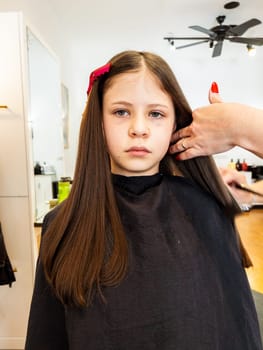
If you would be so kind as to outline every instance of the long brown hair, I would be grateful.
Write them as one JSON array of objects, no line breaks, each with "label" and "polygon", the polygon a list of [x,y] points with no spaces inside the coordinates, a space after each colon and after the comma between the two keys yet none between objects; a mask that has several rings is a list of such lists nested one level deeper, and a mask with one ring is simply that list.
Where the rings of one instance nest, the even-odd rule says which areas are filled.
[{"label": "long brown hair", "polygon": [[[144,65],[159,81],[162,87],[172,98],[175,110],[177,130],[190,124],[192,120],[191,110],[171,69],[161,57],[152,53],[132,51],[125,51],[115,56],[109,61],[111,65],[110,71],[96,80],[90,93],[81,123],[78,152],[72,189],[69,196],[58,209],[54,219],[49,223],[41,244],[40,255],[46,277],[63,303],[81,306],[90,304],[95,293],[99,293],[103,299],[102,287],[116,285],[124,278],[128,265],[128,247],[115,199],[111,178],[110,165],[102,129],[102,115],[103,93],[110,87],[111,79],[121,73],[138,70]],[[224,185],[211,157],[202,157],[182,162],[175,161],[175,157],[167,154],[160,164],[162,172],[168,174],[174,174],[174,169],[179,169],[182,174],[190,178],[205,190],[213,194],[217,201],[223,205],[227,214],[233,218],[234,214],[240,211],[238,206]]]}]

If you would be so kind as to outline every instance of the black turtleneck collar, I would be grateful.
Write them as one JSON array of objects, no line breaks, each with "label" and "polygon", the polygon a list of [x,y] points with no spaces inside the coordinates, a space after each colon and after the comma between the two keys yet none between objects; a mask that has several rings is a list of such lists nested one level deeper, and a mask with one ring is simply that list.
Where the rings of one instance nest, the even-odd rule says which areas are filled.
[{"label": "black turtleneck collar", "polygon": [[150,188],[158,185],[161,183],[163,176],[162,174],[158,173],[157,174],[144,176],[131,176],[129,177],[121,175],[113,174],[112,175],[113,184],[118,188],[122,189],[126,191],[137,195],[141,194]]}]

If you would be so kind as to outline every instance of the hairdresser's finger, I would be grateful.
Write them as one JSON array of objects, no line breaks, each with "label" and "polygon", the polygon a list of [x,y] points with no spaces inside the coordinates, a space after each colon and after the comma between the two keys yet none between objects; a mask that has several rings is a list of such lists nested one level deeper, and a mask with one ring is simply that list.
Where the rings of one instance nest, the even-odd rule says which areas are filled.
[{"label": "hairdresser's finger", "polygon": [[228,185],[235,183],[247,184],[247,180],[245,175],[243,173],[233,169],[225,168],[219,168],[219,171],[221,175],[224,182]]},{"label": "hairdresser's finger", "polygon": [[209,93],[209,101],[211,104],[215,103],[219,103],[223,102],[221,96],[220,97],[218,86],[216,82],[213,82],[210,88]]},{"label": "hairdresser's finger", "polygon": [[173,133],[171,137],[171,142],[174,143],[182,139],[182,138],[189,137],[191,133],[189,127],[185,127],[185,128],[179,130]]},{"label": "hairdresser's finger", "polygon": [[186,152],[187,150],[191,148],[190,142],[191,142],[190,138],[188,137],[184,137],[186,138],[181,138],[177,143],[173,144],[169,147],[169,153],[173,154],[174,153],[182,152]]},{"label": "hairdresser's finger", "polygon": [[182,147],[178,142],[174,144],[172,144],[169,148],[169,153],[173,154],[175,153],[182,152]]},{"label": "hairdresser's finger", "polygon": [[[201,153],[199,154],[198,150],[197,150],[193,148],[188,148],[188,149],[184,151],[177,154],[176,156],[176,160],[182,161],[186,160],[196,157],[203,155]],[[172,147],[171,145],[170,149]],[[172,151],[171,153],[173,153]]]}]

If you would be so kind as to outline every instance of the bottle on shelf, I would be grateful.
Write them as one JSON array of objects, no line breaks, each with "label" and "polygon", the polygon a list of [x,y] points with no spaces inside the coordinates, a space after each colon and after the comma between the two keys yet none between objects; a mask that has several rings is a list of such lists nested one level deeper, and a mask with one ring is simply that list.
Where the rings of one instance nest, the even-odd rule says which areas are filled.
[{"label": "bottle on shelf", "polygon": [[39,162],[36,162],[35,166],[34,167],[34,175],[38,175],[42,174],[43,170],[43,167],[41,166]]},{"label": "bottle on shelf", "polygon": [[58,183],[58,203],[60,203],[68,197],[71,187],[71,178],[69,177],[61,177],[60,181]]},{"label": "bottle on shelf", "polygon": [[236,165],[232,158],[231,158],[230,162],[228,164],[228,168],[232,169],[236,169]]},{"label": "bottle on shelf", "polygon": [[245,160],[246,159],[243,159],[242,166],[242,171],[247,171],[248,169],[248,165]]},{"label": "bottle on shelf", "polygon": [[237,161],[235,165],[236,169],[236,170],[241,171],[242,169],[242,165],[239,158],[238,160],[237,158]]}]

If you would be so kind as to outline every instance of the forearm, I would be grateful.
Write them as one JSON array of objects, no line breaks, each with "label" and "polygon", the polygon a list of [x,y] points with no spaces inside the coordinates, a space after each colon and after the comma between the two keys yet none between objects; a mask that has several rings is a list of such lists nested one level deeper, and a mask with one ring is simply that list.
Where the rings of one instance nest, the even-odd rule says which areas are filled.
[{"label": "forearm", "polygon": [[262,194],[262,196],[254,195],[253,194],[253,198],[252,201],[258,203],[263,203],[263,180],[259,180],[261,181],[258,181],[254,183],[252,183],[249,187],[253,190]]},{"label": "forearm", "polygon": [[263,130],[263,110],[258,109],[248,106],[240,104],[234,104],[228,104],[230,109],[232,121],[231,120],[230,126],[232,129],[232,143],[254,153],[255,154],[263,158],[263,136],[262,138]]}]

